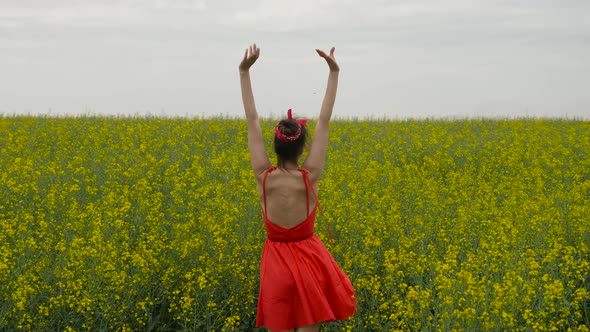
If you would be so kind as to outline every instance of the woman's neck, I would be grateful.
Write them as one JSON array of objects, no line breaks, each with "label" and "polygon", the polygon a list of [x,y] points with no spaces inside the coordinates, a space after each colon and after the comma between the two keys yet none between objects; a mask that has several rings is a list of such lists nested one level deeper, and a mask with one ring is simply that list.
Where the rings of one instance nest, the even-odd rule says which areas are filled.
[{"label": "woman's neck", "polygon": [[278,167],[287,170],[298,170],[298,166],[296,162],[288,161],[290,162],[285,162],[281,165]]}]

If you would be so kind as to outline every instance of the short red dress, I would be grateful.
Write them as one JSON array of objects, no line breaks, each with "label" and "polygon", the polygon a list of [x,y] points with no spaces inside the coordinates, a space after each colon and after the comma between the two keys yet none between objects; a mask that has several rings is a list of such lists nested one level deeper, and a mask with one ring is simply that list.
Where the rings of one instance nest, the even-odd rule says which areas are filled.
[{"label": "short red dress", "polygon": [[[306,170],[300,170],[306,187],[308,216],[302,223],[288,229],[272,223],[267,217],[265,184],[268,174],[277,169],[274,167],[267,170],[263,180],[263,193],[264,207],[262,212],[267,235],[261,259],[260,286],[256,326],[263,326],[272,330],[286,330],[322,322],[347,319],[356,312],[357,305],[352,284],[314,231],[316,213],[319,203]],[[315,195],[317,204],[309,213],[309,189]]]}]

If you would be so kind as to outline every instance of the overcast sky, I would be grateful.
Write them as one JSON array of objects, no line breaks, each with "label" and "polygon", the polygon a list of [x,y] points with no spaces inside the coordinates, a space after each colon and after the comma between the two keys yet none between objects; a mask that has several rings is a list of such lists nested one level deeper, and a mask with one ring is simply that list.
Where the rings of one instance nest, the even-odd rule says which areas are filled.
[{"label": "overcast sky", "polygon": [[280,116],[292,107],[296,116],[316,117],[319,110],[328,72],[326,64],[313,49],[336,47],[336,58],[341,67],[339,90],[334,114],[343,117],[481,117],[546,116],[590,119],[590,0],[403,0],[306,0],[288,1],[266,0],[122,0],[116,1],[0,0],[0,114],[109,114],[187,116],[243,116],[237,68],[246,47],[255,41],[261,49],[261,57],[251,70],[257,109],[262,116]]}]

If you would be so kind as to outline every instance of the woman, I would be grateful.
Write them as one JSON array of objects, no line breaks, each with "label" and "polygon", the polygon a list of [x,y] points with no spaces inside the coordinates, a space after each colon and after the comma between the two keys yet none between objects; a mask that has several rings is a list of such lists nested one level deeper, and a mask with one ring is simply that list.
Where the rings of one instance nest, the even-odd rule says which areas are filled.
[{"label": "woman", "polygon": [[329,123],[335,100],[339,71],[332,48],[329,55],[318,49],[317,53],[326,60],[330,69],[327,88],[323,101],[313,140],[307,157],[299,169],[299,159],[303,153],[308,133],[305,120],[294,119],[289,109],[288,118],[280,121],[275,127],[274,148],[277,158],[277,168],[272,165],[266,153],[251,86],[249,70],[259,57],[261,51],[254,44],[247,49],[239,67],[242,97],[248,124],[248,142],[252,166],[256,179],[267,236],[261,259],[260,286],[256,326],[264,326],[270,331],[291,331],[306,332],[319,331],[321,322],[346,319],[354,314],[357,305],[352,284],[318,237],[314,233],[314,222],[319,203],[316,192],[327,152]]}]

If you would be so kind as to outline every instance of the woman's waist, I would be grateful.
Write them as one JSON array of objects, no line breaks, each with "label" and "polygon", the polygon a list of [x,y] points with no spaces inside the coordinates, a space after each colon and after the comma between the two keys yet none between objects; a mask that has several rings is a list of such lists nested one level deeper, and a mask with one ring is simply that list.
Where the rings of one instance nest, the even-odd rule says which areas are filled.
[{"label": "woman's waist", "polygon": [[303,234],[284,233],[282,234],[273,234],[269,232],[267,232],[267,238],[269,241],[283,243],[287,243],[298,242],[306,240],[312,238],[315,234],[316,233],[312,230],[311,232]]}]

